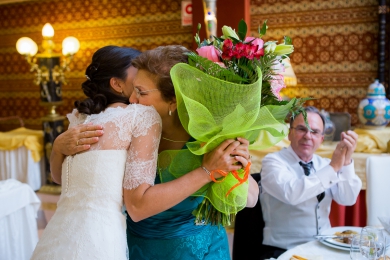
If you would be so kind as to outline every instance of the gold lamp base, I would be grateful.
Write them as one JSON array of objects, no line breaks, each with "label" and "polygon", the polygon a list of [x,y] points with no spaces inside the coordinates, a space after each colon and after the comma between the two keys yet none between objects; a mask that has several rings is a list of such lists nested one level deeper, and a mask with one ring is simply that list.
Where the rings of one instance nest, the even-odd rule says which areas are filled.
[{"label": "gold lamp base", "polygon": [[57,195],[61,194],[62,187],[58,185],[43,185],[39,190],[40,193],[44,193]]}]

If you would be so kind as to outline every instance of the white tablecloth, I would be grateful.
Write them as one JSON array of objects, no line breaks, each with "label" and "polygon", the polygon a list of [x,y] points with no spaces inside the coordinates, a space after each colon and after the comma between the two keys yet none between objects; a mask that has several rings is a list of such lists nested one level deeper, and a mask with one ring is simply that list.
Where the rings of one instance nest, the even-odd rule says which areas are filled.
[{"label": "white tablecloth", "polygon": [[38,241],[37,219],[36,219],[38,210],[41,202],[30,186],[13,179],[2,181],[0,181],[0,260],[29,260]]},{"label": "white tablecloth", "polygon": [[308,258],[318,256],[322,256],[322,260],[350,260],[349,251],[345,250],[338,249],[332,248],[321,243],[317,241],[312,241],[307,243],[300,245],[287,251],[278,258],[278,260],[289,260],[292,255],[297,255]]},{"label": "white tablecloth", "polygon": [[[287,251],[276,259],[278,260],[289,260],[292,255],[298,255],[306,258],[310,260],[314,259],[331,260],[350,260],[349,250],[344,250],[333,248],[323,244],[318,241],[313,241],[300,245]],[[389,242],[387,242],[388,245],[386,253],[390,257],[390,251]],[[390,237],[387,233],[386,236],[386,240],[389,241]]]},{"label": "white tablecloth", "polygon": [[42,180],[45,181],[44,160],[43,156],[38,163],[34,161],[31,154],[31,151],[24,146],[23,146],[13,150],[0,150],[0,180],[15,179],[23,183],[26,183],[30,185],[35,192],[40,189],[42,184]]}]

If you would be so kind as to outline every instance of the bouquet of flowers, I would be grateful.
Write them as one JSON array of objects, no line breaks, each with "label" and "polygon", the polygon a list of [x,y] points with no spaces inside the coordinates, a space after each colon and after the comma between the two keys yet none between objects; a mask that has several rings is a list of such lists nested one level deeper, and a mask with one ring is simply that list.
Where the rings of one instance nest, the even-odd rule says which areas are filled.
[{"label": "bouquet of flowers", "polygon": [[[196,141],[187,143],[188,150],[195,155],[201,155],[213,149],[225,140],[238,137],[244,137],[250,141],[250,149],[264,149],[272,146],[287,136],[288,129],[284,121],[288,115],[294,116],[303,111],[302,106],[306,99],[293,99],[287,102],[281,99],[280,90],[285,87],[281,73],[284,69],[282,61],[293,52],[293,46],[290,38],[285,37],[283,43],[271,42],[264,42],[261,38],[266,32],[267,28],[266,21],[259,29],[259,38],[246,37],[247,26],[243,20],[239,24],[237,33],[231,28],[227,26],[222,27],[223,36],[219,38],[215,36],[213,41],[207,40],[200,42],[198,34],[194,37],[198,44],[197,54],[193,52],[189,53],[189,64],[176,64],[171,71],[171,75],[175,88],[177,103],[177,109],[181,122],[186,130]],[[234,218],[236,213],[245,207],[248,189],[249,164],[246,168],[236,172],[222,174],[226,177],[206,185],[193,196],[203,196],[205,201],[193,212],[197,221],[215,224],[229,225]],[[194,165],[200,163],[194,161]]]}]

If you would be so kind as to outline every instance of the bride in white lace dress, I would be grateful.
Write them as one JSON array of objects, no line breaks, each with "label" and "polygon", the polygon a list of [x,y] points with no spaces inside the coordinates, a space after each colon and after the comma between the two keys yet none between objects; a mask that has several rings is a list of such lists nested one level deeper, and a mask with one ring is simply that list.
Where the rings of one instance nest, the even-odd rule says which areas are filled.
[{"label": "bride in white lace dress", "polygon": [[86,70],[87,81],[82,84],[83,91],[87,96],[87,100],[75,102],[76,108],[68,117],[70,123],[69,128],[81,124],[93,123],[104,125],[104,136],[100,138],[98,143],[92,145],[88,151],[67,157],[62,165],[61,181],[57,176],[53,176],[54,181],[62,184],[62,192],[54,215],[43,232],[31,259],[35,260],[52,259],[127,259],[126,228],[125,216],[122,212],[123,198],[123,188],[132,189],[145,182],[153,186],[156,173],[157,153],[161,132],[161,118],[153,107],[138,105],[129,105],[128,97],[133,89],[132,80],[137,70],[131,66],[131,59],[140,53],[132,49],[113,46],[107,46],[98,50],[93,56],[92,62]]}]

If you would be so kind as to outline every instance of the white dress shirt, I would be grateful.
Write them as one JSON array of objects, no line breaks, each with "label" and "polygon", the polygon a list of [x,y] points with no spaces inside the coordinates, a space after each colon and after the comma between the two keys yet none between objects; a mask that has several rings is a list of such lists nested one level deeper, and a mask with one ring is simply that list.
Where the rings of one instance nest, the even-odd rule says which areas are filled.
[{"label": "white dress shirt", "polygon": [[[329,165],[330,159],[321,157],[314,154],[312,159],[313,165],[310,176],[305,176],[303,168],[299,165],[300,159],[290,146],[274,153],[271,153],[264,157],[262,164],[260,191],[260,198],[265,226],[263,233],[263,244],[274,246],[285,249],[289,249],[306,242],[313,240],[313,235],[320,234],[322,230],[325,230],[331,227],[329,218],[331,202],[334,200],[339,204],[344,205],[353,205],[356,201],[362,185],[360,178],[355,174],[354,163],[342,167],[339,172],[335,172],[333,168]],[[319,203],[316,196],[325,191],[325,198]]]}]

